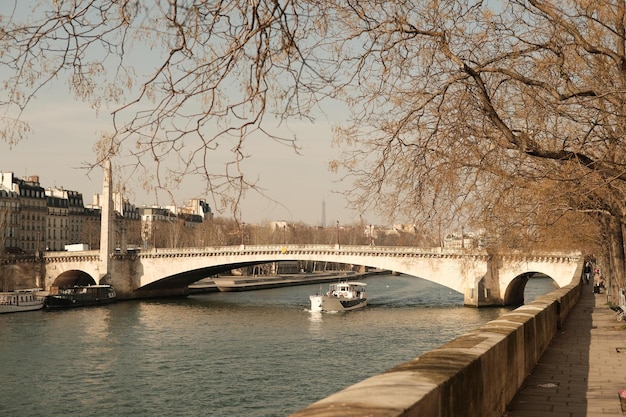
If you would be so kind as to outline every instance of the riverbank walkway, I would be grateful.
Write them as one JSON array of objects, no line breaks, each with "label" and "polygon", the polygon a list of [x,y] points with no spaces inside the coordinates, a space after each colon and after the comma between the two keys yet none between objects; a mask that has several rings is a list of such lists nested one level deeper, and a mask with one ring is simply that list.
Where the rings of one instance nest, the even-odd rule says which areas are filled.
[{"label": "riverbank walkway", "polygon": [[558,331],[550,345],[526,380],[502,417],[584,417],[607,416],[626,416],[626,403],[623,412],[618,392],[626,387],[626,323],[617,321],[615,312],[609,308],[604,294],[594,295],[592,286],[583,284],[581,297],[579,302],[570,313],[564,324],[562,329]]}]

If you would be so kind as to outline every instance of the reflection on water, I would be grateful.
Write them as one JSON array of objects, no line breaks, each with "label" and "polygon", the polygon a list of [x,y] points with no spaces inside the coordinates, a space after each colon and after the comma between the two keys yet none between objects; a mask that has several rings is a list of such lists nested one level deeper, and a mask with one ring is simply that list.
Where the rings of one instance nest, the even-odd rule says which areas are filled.
[{"label": "reflection on water", "polygon": [[322,313],[318,311],[309,311],[309,320],[310,324],[309,327],[309,331],[312,336],[320,335],[322,330],[323,320]]},{"label": "reflection on water", "polygon": [[345,387],[421,354],[500,315],[504,309],[479,309],[462,307],[463,296],[429,282],[410,277],[386,275],[368,278],[369,307],[348,313],[326,314],[309,312],[309,295],[319,290],[319,284],[240,293],[213,293],[181,299],[118,303],[110,306],[53,312],[41,311],[0,316],[0,357],[2,361],[3,382],[0,391],[0,416],[106,416],[121,415],[146,416],[284,416]]}]

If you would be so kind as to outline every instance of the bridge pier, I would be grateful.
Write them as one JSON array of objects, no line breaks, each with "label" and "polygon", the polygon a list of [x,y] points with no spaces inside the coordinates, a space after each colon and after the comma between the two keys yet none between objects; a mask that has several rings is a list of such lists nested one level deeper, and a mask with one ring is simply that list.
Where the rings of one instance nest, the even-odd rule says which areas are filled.
[{"label": "bridge pier", "polygon": [[472,307],[491,307],[504,306],[505,304],[503,299],[499,297],[495,297],[494,295],[499,293],[499,287],[489,287],[484,284],[483,280],[478,282],[476,287],[472,288],[466,288],[464,296],[464,305]]},{"label": "bridge pier", "polygon": [[487,271],[485,275],[474,283],[474,286],[466,289],[464,296],[464,304],[467,306],[480,307],[503,306],[507,303],[500,291],[500,279],[499,272],[503,264],[503,260],[501,256],[489,256],[487,260]]}]

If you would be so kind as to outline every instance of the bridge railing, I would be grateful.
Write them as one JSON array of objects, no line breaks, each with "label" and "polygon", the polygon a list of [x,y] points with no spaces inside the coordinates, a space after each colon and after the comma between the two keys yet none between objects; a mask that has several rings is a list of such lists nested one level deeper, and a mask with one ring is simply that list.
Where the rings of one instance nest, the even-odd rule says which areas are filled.
[{"label": "bridge railing", "polygon": [[299,244],[271,244],[269,245],[253,245],[219,246],[196,247],[178,248],[161,248],[145,250],[140,251],[140,253],[163,252],[169,253],[186,252],[202,253],[219,252],[229,252],[238,253],[244,251],[260,251],[305,250],[359,251],[364,252],[403,252],[412,253],[416,252],[425,253],[432,253],[455,252],[448,249],[434,248],[424,248],[393,246],[350,245]]},{"label": "bridge railing", "polygon": [[43,253],[43,259],[66,258],[72,258],[95,257],[99,257],[99,251],[95,250],[88,251],[48,251]]},{"label": "bridge railing", "polygon": [[293,245],[255,245],[221,246],[182,248],[160,248],[138,252],[139,256],[145,257],[158,256],[178,256],[187,254],[198,256],[249,255],[260,254],[264,255],[271,254],[335,254],[365,256],[396,256],[426,257],[471,256],[488,256],[486,252],[481,250],[468,250],[464,251],[436,248],[424,248],[393,246],[345,245],[291,244]]},{"label": "bridge railing", "polygon": [[[207,246],[203,247],[161,248],[133,251],[131,252],[142,257],[188,255],[202,256],[229,255],[273,254],[336,254],[366,256],[425,257],[433,257],[438,258],[466,256],[475,257],[488,257],[493,255],[483,249],[444,248],[437,247],[433,248],[424,248],[401,246],[342,245],[306,244],[272,244],[266,245]],[[555,262],[568,262],[575,261],[581,257],[580,253],[568,252],[557,253],[521,252],[511,252],[499,254],[507,259],[528,260],[540,259]],[[44,258],[60,258],[94,256],[99,256],[99,250],[89,251],[70,251],[44,252]]]},{"label": "bridge railing", "polygon": [[[471,256],[487,257],[493,255],[484,249],[470,249],[448,248],[424,248],[400,246],[343,245],[303,244],[274,244],[270,245],[252,245],[218,246],[176,248],[160,248],[140,251],[136,253],[142,256],[149,256],[155,254],[195,254],[199,255],[230,254],[252,254],[257,253],[261,254],[274,253],[334,253],[377,256],[404,256],[408,255],[426,257]],[[510,259],[527,260],[541,259],[555,261],[575,261],[580,258],[580,253],[570,252],[555,253],[525,252],[507,252],[499,255]]]}]

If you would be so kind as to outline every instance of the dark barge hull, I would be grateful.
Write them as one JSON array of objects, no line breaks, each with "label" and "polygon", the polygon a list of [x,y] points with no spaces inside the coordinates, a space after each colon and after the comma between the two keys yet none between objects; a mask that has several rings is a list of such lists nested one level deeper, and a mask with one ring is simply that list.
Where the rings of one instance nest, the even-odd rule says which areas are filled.
[{"label": "dark barge hull", "polygon": [[44,308],[49,310],[52,309],[62,309],[80,307],[103,305],[110,304],[116,301],[115,299],[95,299],[83,297],[71,297],[51,296],[47,296],[44,304]]},{"label": "dark barge hull", "polygon": [[103,305],[111,304],[116,301],[116,296],[113,289],[105,287],[92,286],[90,287],[75,287],[70,290],[66,290],[62,293],[58,294],[47,295],[44,302],[44,308],[48,310],[73,308]]}]

